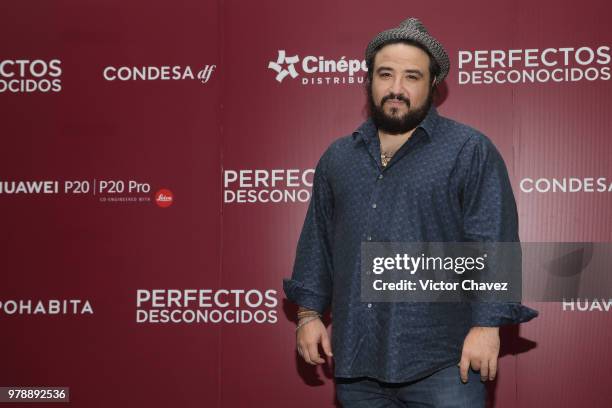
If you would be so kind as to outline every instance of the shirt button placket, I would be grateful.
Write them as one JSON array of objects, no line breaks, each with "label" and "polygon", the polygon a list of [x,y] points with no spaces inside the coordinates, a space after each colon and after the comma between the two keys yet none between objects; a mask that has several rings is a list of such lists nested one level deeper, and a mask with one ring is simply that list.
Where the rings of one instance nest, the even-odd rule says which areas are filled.
[{"label": "shirt button placket", "polygon": [[[377,181],[381,180],[384,177],[382,173],[377,175]],[[373,305],[371,304],[373,303],[367,303],[367,306],[368,310],[372,310]],[[371,204],[372,209],[376,209],[377,208],[377,204],[375,202]],[[371,235],[367,235],[366,239],[368,240],[366,241],[372,241],[372,237]],[[374,187],[376,192],[380,187],[377,182],[377,184]],[[376,199],[377,194],[375,194],[374,196]]]}]

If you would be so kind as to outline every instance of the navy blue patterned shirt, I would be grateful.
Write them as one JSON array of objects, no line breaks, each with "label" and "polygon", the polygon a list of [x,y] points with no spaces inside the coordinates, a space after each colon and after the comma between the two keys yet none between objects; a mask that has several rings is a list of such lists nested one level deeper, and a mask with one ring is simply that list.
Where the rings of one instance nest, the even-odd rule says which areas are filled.
[{"label": "navy blue patterned shirt", "polygon": [[459,362],[464,338],[472,326],[497,326],[528,321],[537,315],[536,311],[517,303],[443,303],[391,302],[367,303],[360,301],[361,275],[360,255],[362,241],[396,242],[514,242],[519,240],[517,210],[506,167],[501,156],[489,139],[477,130],[439,115],[434,106],[408,140],[394,155],[386,167],[382,167],[377,129],[369,118],[353,134],[337,139],[326,150],[316,166],[311,199],[298,243],[292,277],[284,280],[284,290],[289,300],[298,305],[324,313],[331,304],[332,327],[332,344],[336,377],[369,377],[388,382],[412,381]]}]

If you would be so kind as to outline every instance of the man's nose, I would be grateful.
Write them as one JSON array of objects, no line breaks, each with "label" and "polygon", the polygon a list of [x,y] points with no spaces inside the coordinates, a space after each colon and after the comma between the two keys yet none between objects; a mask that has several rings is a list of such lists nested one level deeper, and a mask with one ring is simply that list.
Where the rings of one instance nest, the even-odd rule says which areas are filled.
[{"label": "man's nose", "polygon": [[395,78],[392,84],[391,92],[398,95],[403,93],[402,90],[402,78],[399,76]]}]

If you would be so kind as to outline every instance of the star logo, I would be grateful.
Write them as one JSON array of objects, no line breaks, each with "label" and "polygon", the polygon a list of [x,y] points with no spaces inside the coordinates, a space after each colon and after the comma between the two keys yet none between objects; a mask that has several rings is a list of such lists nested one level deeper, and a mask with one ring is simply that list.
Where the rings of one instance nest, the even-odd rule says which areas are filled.
[{"label": "star logo", "polygon": [[[276,61],[270,61],[267,68],[274,70],[277,74],[275,79],[280,83],[288,75],[295,79],[298,75],[294,65],[299,62],[299,57],[295,55],[291,57],[287,57],[285,50],[278,50],[278,57]],[[287,67],[283,68],[284,64]]]}]

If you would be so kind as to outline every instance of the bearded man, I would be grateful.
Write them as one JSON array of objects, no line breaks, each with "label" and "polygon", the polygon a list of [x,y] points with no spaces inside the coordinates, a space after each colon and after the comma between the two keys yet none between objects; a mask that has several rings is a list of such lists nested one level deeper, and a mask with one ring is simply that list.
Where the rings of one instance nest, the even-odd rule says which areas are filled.
[{"label": "bearded man", "polygon": [[[435,407],[484,407],[486,394],[484,381],[495,379],[500,342],[498,326],[525,322],[537,316],[537,312],[518,303],[361,302],[360,249],[362,242],[518,242],[518,219],[515,201],[504,161],[492,142],[476,129],[439,115],[432,103],[435,88],[447,75],[450,65],[446,51],[417,18],[409,18],[396,27],[379,33],[366,47],[368,118],[352,134],[338,139],[327,148],[316,166],[311,199],[297,247],[292,277],[284,280],[284,289],[288,299],[298,305],[297,350],[307,363],[315,365],[327,362],[320,355],[319,346],[327,358],[334,358],[334,374],[338,400],[346,407],[430,406]],[[331,306],[333,326],[332,342],[320,317]]]}]

